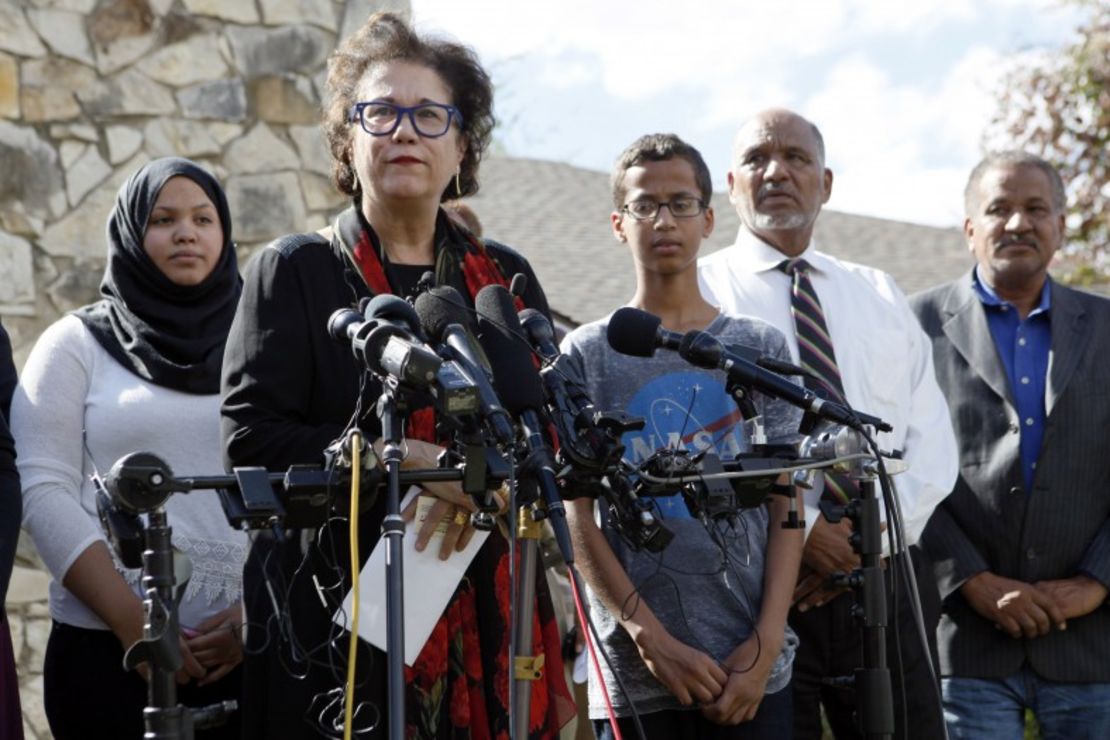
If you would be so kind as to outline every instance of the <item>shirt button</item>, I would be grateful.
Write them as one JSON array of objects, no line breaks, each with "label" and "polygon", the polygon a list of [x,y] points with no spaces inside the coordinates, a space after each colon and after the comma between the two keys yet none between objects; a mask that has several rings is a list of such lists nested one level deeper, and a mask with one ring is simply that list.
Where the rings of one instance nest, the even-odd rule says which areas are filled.
[{"label": "shirt button", "polygon": [[1024,338],[1019,338],[1018,343],[1021,347],[1026,345],[1026,339]]},{"label": "shirt button", "polygon": [[1026,551],[1026,558],[1029,560],[1035,560],[1038,554],[1036,548],[1030,546]]},{"label": "shirt button", "polygon": [[1021,382],[1024,386],[1025,385],[1029,384],[1030,380],[1029,377],[1025,376],[1021,378]]},{"label": "shirt button", "polygon": [[1033,418],[1028,418],[1024,421],[1027,426],[1031,426],[1035,423]]}]

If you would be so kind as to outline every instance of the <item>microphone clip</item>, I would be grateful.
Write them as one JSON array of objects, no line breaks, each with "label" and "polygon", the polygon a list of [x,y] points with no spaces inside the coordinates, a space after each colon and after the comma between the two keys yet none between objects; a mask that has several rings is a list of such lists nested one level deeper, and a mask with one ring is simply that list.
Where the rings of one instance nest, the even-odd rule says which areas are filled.
[{"label": "microphone clip", "polygon": [[[353,428],[346,432],[343,436],[336,440],[324,450],[325,464],[325,469],[337,468],[344,469],[351,469],[353,462],[353,440],[358,430]],[[379,461],[378,457],[371,443],[362,435],[358,433],[361,470],[372,470],[378,467]]]}]

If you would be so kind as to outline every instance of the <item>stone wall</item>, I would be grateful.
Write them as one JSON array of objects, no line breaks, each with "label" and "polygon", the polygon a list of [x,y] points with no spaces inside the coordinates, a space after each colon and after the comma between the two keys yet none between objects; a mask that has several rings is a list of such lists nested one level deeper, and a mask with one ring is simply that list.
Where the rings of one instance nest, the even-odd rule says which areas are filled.
[{"label": "stone wall", "polygon": [[0,261],[0,316],[12,337],[20,367],[40,331],[63,313],[96,298],[105,253],[104,224],[117,190],[127,175],[152,158],[169,155],[188,156],[210,167],[226,186],[241,256],[278,234],[320,227],[342,203],[329,182],[330,161],[317,128],[326,59],[340,38],[359,26],[374,9],[392,9],[408,14],[408,0],[1,0],[0,5]]},{"label": "stone wall", "polygon": [[[320,228],[344,204],[329,182],[330,159],[317,128],[326,61],[338,40],[359,26],[374,9],[410,13],[408,0],[0,0],[0,318],[11,335],[20,368],[40,332],[65,312],[96,299],[105,256],[104,225],[118,188],[127,176],[151,158],[180,154],[208,166],[226,186],[242,265],[257,246],[282,233]],[[49,738],[41,698],[43,653],[50,622],[45,600],[46,578],[29,543],[23,541],[7,604],[19,665],[27,738]]]}]

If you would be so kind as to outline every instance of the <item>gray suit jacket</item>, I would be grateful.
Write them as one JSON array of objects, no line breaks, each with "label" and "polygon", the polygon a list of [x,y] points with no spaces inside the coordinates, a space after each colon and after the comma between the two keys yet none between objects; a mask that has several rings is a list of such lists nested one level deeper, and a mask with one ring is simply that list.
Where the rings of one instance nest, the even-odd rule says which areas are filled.
[{"label": "gray suit jacket", "polygon": [[985,313],[969,275],[911,298],[911,305],[933,343],[936,377],[947,398],[960,454],[960,473],[953,492],[934,513],[920,541],[934,562],[944,608],[937,638],[943,676],[999,677],[1015,673],[1025,661],[1044,679],[1077,682],[1110,682],[1110,600],[1085,617],[1069,620],[1067,630],[1032,639],[1013,639],[971,609],[958,590],[965,580],[983,570],[1027,582],[1086,574],[1110,587],[1110,301],[1053,284],[1050,313],[1052,335],[1045,403],[1045,431],[1031,492],[1024,491],[1019,449],[1020,427],[1007,377],[988,326]]}]

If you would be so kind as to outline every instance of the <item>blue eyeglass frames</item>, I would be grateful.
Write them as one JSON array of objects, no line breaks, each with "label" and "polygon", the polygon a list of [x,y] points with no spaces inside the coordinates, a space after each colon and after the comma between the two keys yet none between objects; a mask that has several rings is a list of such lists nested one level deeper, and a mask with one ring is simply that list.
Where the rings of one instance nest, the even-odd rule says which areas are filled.
[{"label": "blue eyeglass frames", "polygon": [[350,108],[348,122],[359,122],[363,130],[374,136],[384,136],[392,134],[398,127],[403,116],[407,115],[416,133],[427,138],[436,138],[445,135],[454,121],[461,129],[463,121],[461,113],[454,106],[436,103],[423,103],[412,107],[401,106],[382,101],[358,102]]}]

